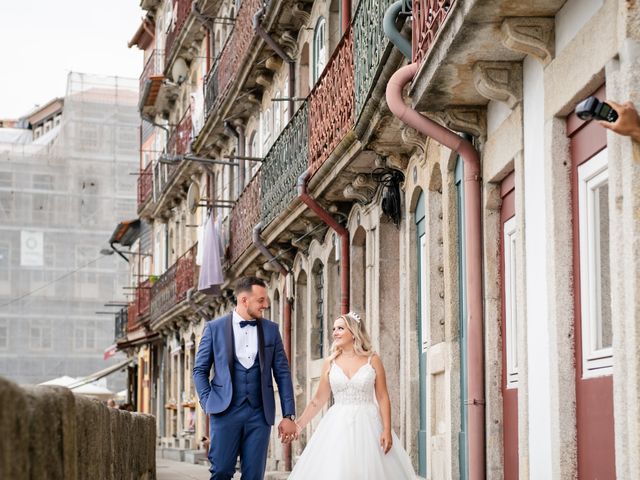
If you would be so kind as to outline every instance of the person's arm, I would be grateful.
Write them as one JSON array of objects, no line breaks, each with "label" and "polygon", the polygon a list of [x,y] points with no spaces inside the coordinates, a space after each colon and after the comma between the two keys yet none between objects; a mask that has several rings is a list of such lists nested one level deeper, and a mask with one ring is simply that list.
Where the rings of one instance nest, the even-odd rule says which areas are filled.
[{"label": "person's arm", "polygon": [[299,434],[318,413],[323,407],[329,399],[331,392],[331,388],[329,382],[328,375],[330,367],[330,359],[326,359],[323,365],[318,387],[314,396],[306,407],[304,411],[296,422],[298,428],[296,433]]},{"label": "person's arm", "polygon": [[372,367],[376,370],[375,392],[379,407],[383,425],[383,431],[379,440],[385,454],[392,448],[391,412],[391,408],[386,381],[385,371],[381,360],[378,355],[373,355],[371,361]]},{"label": "person's arm", "polygon": [[201,407],[205,410],[206,403],[211,389],[209,378],[210,373],[214,360],[211,331],[209,324],[207,323],[204,328],[203,333],[194,363],[193,374],[194,383],[197,391]]},{"label": "person's arm", "polygon": [[616,110],[618,117],[616,121],[614,122],[599,121],[598,123],[604,127],[618,134],[631,137],[636,142],[640,143],[640,117],[637,110],[632,102],[627,102],[622,105],[610,100],[605,101],[612,106]]},{"label": "person's arm", "polygon": [[[283,417],[290,415],[295,415],[295,403],[290,370],[288,360],[286,356],[280,334],[277,331],[276,336],[272,369],[273,375],[278,386],[278,390],[280,398]],[[283,443],[288,443],[294,439],[296,434],[296,426],[293,421],[287,418],[283,418],[278,426],[278,436],[282,439]]]}]

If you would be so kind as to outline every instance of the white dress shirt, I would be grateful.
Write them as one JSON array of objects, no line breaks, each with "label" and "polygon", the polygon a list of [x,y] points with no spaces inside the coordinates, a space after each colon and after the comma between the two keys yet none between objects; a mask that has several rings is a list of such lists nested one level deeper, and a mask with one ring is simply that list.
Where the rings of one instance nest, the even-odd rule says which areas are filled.
[{"label": "white dress shirt", "polygon": [[236,359],[247,369],[253,366],[258,352],[258,338],[257,327],[248,325],[243,328],[240,327],[240,321],[244,320],[234,309],[232,322],[233,326]]}]

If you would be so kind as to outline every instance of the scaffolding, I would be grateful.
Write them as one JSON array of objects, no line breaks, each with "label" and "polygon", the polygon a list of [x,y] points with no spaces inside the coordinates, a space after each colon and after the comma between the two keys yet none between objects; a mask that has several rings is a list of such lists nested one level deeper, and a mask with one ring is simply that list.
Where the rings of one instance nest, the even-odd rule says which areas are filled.
[{"label": "scaffolding", "polygon": [[[117,77],[106,77],[71,72],[68,77],[60,122],[34,141],[24,142],[24,135],[0,135],[0,374],[22,384],[34,384],[62,375],[81,377],[104,368],[117,360],[104,361],[102,352],[114,341],[114,316],[96,314],[104,309],[105,302],[124,302],[129,269],[121,257],[100,254],[118,221],[136,217],[136,177],[131,174],[139,169],[139,128],[137,80]],[[119,389],[124,387],[124,377],[110,380],[110,386]]]}]

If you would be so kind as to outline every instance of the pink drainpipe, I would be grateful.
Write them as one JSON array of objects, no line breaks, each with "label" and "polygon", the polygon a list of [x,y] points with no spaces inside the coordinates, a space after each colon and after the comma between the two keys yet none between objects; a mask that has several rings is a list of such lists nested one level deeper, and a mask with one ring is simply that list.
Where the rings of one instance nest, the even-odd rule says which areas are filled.
[{"label": "pink drainpipe", "polygon": [[470,142],[417,112],[404,103],[402,93],[404,86],[413,79],[419,67],[416,62],[400,68],[389,80],[386,91],[386,101],[392,113],[405,123],[459,154],[464,161],[464,190],[465,194],[464,209],[465,213],[466,272],[468,315],[468,398],[466,402],[468,406],[469,480],[481,480],[485,478],[485,431],[484,427],[485,409],[484,381],[483,338],[482,267],[481,198],[481,182],[479,154]]},{"label": "pink drainpipe", "polygon": [[336,232],[340,236],[341,244],[340,266],[341,288],[341,297],[340,310],[342,315],[349,313],[350,297],[350,256],[349,231],[333,218],[333,216],[323,208],[309,195],[307,190],[306,181],[310,173],[309,169],[299,176],[297,184],[299,198],[313,211],[319,216],[322,221]]}]

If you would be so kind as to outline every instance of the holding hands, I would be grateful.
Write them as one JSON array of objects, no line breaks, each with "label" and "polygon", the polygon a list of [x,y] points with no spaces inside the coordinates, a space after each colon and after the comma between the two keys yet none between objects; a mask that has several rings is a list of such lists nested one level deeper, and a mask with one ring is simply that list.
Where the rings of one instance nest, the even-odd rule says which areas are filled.
[{"label": "holding hands", "polygon": [[292,420],[287,418],[283,418],[283,420],[279,423],[278,428],[278,436],[281,440],[283,444],[288,444],[297,439],[299,434],[297,424]]}]

